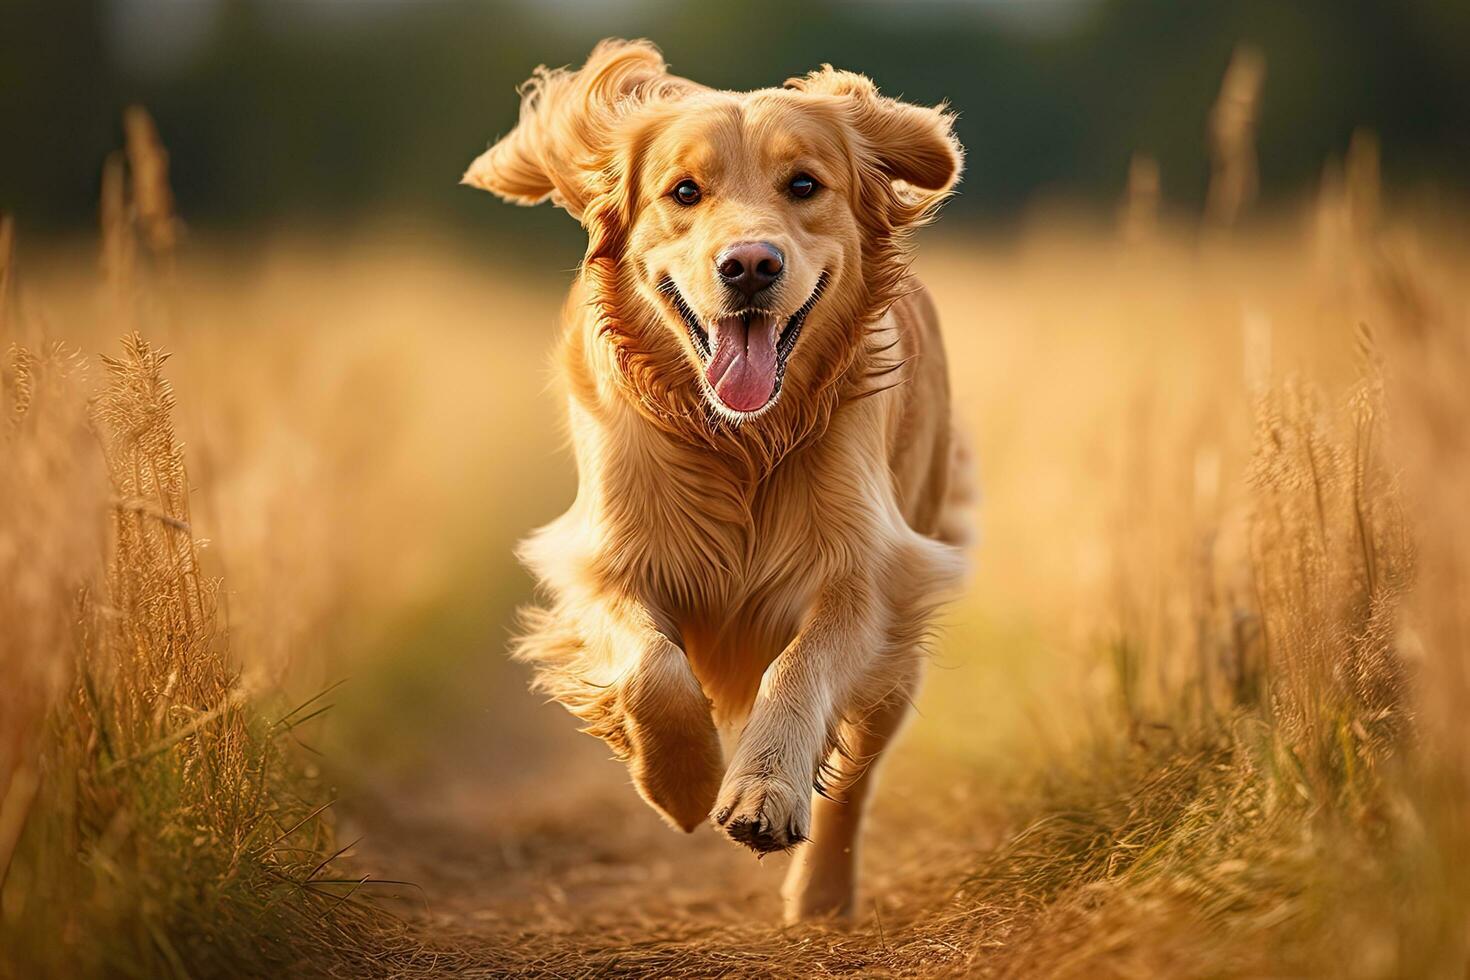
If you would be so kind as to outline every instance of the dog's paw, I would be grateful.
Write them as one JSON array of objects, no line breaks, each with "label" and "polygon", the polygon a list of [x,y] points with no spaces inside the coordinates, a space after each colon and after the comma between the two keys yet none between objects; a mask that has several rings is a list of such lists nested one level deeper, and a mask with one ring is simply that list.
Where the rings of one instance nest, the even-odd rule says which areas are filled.
[{"label": "dog's paw", "polygon": [[722,751],[708,701],[690,669],[682,652],[671,646],[648,657],[625,683],[622,693],[625,715],[623,726],[626,742],[626,756],[635,785],[645,800],[677,828],[689,833],[703,821],[716,797],[724,769]]},{"label": "dog's paw", "polygon": [[713,724],[706,715],[702,718],[696,715],[647,726],[630,725],[631,756],[629,762],[633,782],[640,793],[670,824],[686,832],[692,832],[703,820],[718,789],[722,770],[721,747]]},{"label": "dog's paw", "polygon": [[748,847],[759,855],[790,849],[807,840],[810,823],[810,787],[795,785],[774,775],[733,771],[726,778],[710,818],[732,841]]}]

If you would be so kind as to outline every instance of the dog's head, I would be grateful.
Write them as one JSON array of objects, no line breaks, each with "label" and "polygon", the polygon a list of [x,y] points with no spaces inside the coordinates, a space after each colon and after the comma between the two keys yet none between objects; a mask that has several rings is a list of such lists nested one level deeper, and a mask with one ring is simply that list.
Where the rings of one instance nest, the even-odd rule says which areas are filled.
[{"label": "dog's head", "polygon": [[786,389],[829,388],[860,359],[863,327],[895,298],[904,271],[906,234],[949,196],[963,159],[947,112],[883,98],[866,77],[826,67],[778,88],[742,93],[715,91],[668,73],[659,52],[647,42],[607,41],[598,46],[581,71],[541,69],[525,88],[518,127],[472,163],[464,181],[522,205],[552,200],[585,224],[592,240],[584,267],[613,330],[633,354],[622,358],[649,389],[701,393],[719,416],[740,423],[768,411]]}]

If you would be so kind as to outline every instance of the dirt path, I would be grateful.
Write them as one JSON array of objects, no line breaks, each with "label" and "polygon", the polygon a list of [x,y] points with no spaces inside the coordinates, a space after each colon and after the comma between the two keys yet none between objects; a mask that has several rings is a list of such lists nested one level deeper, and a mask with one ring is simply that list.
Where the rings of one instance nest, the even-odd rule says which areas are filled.
[{"label": "dirt path", "polygon": [[576,732],[573,718],[524,692],[465,725],[453,751],[409,774],[374,787],[346,807],[344,834],[363,837],[357,862],[362,873],[415,881],[423,894],[406,893],[394,904],[430,946],[452,945],[469,951],[445,972],[561,976],[646,975],[716,976],[868,972],[924,975],[955,961],[958,951],[915,940],[913,926],[944,905],[976,853],[993,844],[997,822],[970,774],[946,771],[900,747],[887,771],[884,789],[869,825],[862,915],[852,929],[781,927],[778,890],[789,859],[778,854],[759,861],[705,827],[688,836],[669,830],[628,786],[626,773],[597,741]]}]

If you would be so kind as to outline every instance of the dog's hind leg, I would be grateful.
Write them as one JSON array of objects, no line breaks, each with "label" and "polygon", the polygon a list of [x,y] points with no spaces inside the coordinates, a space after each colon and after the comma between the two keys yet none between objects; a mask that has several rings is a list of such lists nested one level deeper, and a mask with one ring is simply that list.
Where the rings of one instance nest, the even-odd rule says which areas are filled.
[{"label": "dog's hind leg", "polygon": [[796,852],[782,889],[786,921],[792,923],[809,919],[850,917],[855,909],[860,836],[866,806],[875,784],[877,764],[909,712],[922,669],[922,656],[916,653],[898,665],[898,671],[880,680],[890,686],[879,700],[858,717],[841,724],[838,746],[827,761],[822,793],[813,798],[811,841]]}]

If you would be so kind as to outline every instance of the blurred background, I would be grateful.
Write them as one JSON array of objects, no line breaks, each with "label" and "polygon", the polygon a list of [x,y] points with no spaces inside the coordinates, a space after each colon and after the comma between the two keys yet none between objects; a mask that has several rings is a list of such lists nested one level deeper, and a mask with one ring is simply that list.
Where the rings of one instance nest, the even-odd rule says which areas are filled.
[{"label": "blurred background", "polygon": [[959,136],[970,152],[967,178],[946,222],[1005,224],[1045,200],[1111,210],[1135,152],[1158,161],[1164,199],[1186,209],[1203,203],[1209,170],[1203,126],[1233,47],[1246,39],[1263,52],[1270,76],[1259,117],[1262,198],[1276,203],[1313,188],[1326,159],[1342,153],[1354,128],[1368,127],[1392,150],[1383,161],[1391,185],[1426,197],[1463,192],[1470,167],[1470,7],[1458,0],[1198,0],[876,0],[707,4],[649,0],[10,0],[0,10],[0,113],[7,144],[27,151],[0,155],[0,207],[16,213],[23,229],[66,231],[90,225],[101,158],[117,143],[119,110],[133,101],[150,107],[173,156],[175,188],[183,215],[212,229],[257,229],[286,222],[316,222],[335,231],[387,218],[425,217],[465,230],[574,240],[576,230],[553,214],[471,206],[456,181],[467,161],[517,118],[513,89],[537,65],[577,64],[603,35],[652,38],[675,70],[710,85],[742,89],[771,85],[827,62],[868,72],[887,93],[928,104],[947,100],[960,112]]},{"label": "blurred background", "polygon": [[[290,850],[300,892],[340,857],[350,890],[366,875],[414,883],[399,906],[428,950],[476,949],[469,963],[584,976],[591,965],[763,973],[778,956],[799,976],[872,968],[1082,977],[1107,956],[1119,975],[1464,976],[1466,883],[1434,874],[1463,860],[1466,790],[1442,808],[1388,778],[1402,679],[1383,652],[1401,583],[1359,580],[1356,549],[1404,547],[1398,483],[1379,474],[1363,439],[1415,480],[1437,543],[1470,561],[1463,433],[1470,242],[1470,5],[1461,0],[751,0],[722,4],[644,0],[0,0],[0,214],[0,333],[17,365],[56,339],[95,356],[132,329],[174,355],[163,367],[192,492],[182,513],[207,573],[220,581],[218,630],[202,629],[226,690],[242,669],[263,729],[295,765],[268,813],[312,814],[278,837],[230,808],[217,839],[193,833],[197,811],[171,805],[159,785],[193,785],[221,748],[190,739],[120,796],[83,726],[70,767],[105,790],[94,819],[42,795],[35,812],[61,814],[54,857],[77,880],[55,898],[41,840],[0,887],[0,924],[50,958],[59,926],[98,939],[97,975],[172,970],[161,930],[208,976],[212,957],[259,949],[256,914],[222,919],[189,848],[216,859],[218,892],[262,893],[235,873],[243,838],[262,877],[275,882]],[[955,109],[968,167],[958,195],[921,239],[916,266],[942,313],[958,415],[981,466],[976,574],[948,617],[915,723],[893,756],[871,825],[868,903],[852,940],[795,944],[777,923],[781,856],[758,864],[709,832],[673,836],[637,798],[605,748],[532,693],[504,649],[532,584],[511,556],[517,540],[567,507],[576,486],[546,366],[585,234],[559,209],[511,207],[457,183],[467,163],[517,120],[516,86],[538,65],[577,65],[608,35],[654,39],[676,73],[734,90],[770,86],[827,62],[870,74],[887,94]],[[1464,589],[1444,574],[1422,602],[1426,627],[1402,642],[1444,696],[1445,745],[1470,746]],[[114,686],[148,707],[132,736],[143,747],[177,733],[174,702],[170,647]],[[1374,335],[1408,348],[1406,418],[1434,438],[1362,436],[1382,396]],[[56,547],[55,621],[72,623],[76,562]],[[56,543],[78,533],[69,513],[37,532],[23,508],[0,508],[19,530]],[[339,894],[280,929],[313,944]],[[18,479],[46,515],[66,510],[41,471]],[[1036,818],[1051,834],[1030,849],[997,848]],[[0,396],[30,398],[14,365],[0,370]],[[70,690],[58,682],[31,701],[39,720]],[[55,667],[50,639],[13,658]],[[1392,710],[1345,684],[1392,686]],[[0,554],[30,568],[30,545]],[[1359,919],[1338,914],[1351,887]]]}]

